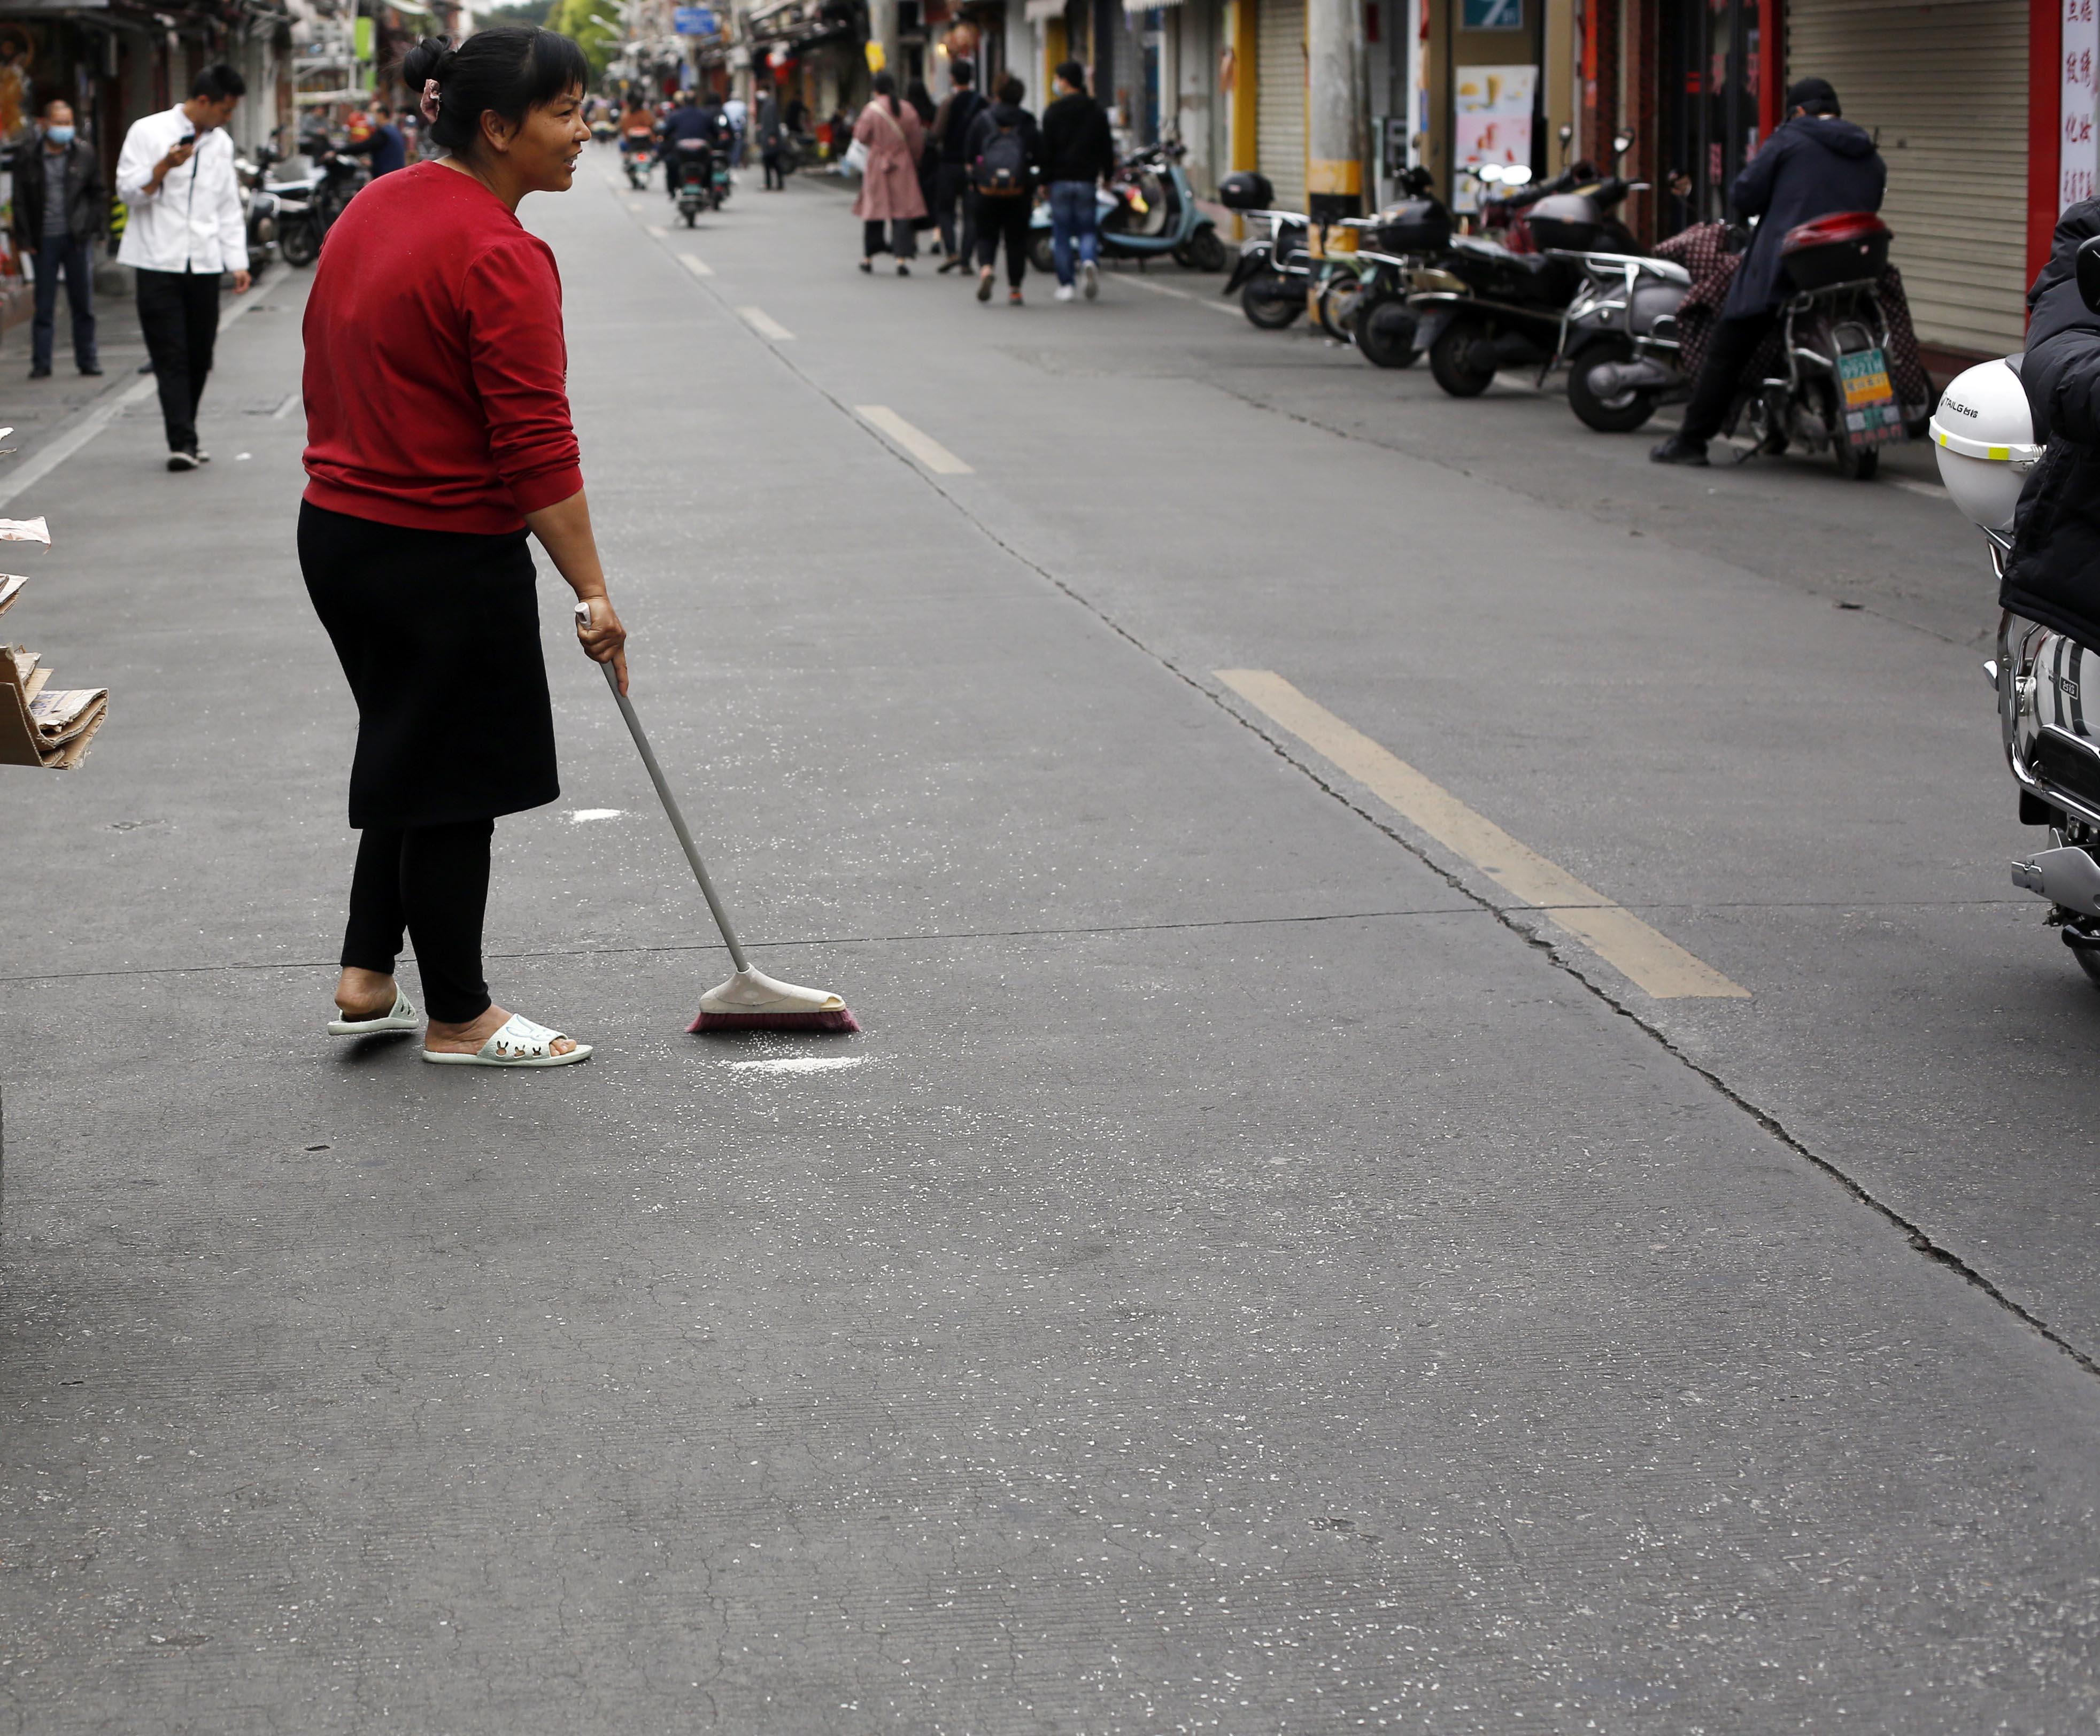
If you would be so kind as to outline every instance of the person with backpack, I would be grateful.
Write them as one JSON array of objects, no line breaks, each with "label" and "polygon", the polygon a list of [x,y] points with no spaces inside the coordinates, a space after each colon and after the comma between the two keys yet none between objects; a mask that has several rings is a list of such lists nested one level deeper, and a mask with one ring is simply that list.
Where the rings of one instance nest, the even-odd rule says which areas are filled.
[{"label": "person with backpack", "polygon": [[871,274],[873,254],[885,250],[884,230],[886,222],[898,276],[909,276],[908,261],[916,255],[914,221],[927,214],[918,178],[918,165],[924,152],[924,130],[915,109],[898,99],[895,77],[885,70],[875,77],[872,96],[858,117],[852,138],[867,152],[861,187],[852,209],[864,223],[864,237],[861,271]]},{"label": "person with backpack", "polygon": [[1086,299],[1094,300],[1098,293],[1096,187],[1113,177],[1116,165],[1115,149],[1106,113],[1084,87],[1085,70],[1079,62],[1068,59],[1056,68],[1057,98],[1045,109],[1042,121],[1043,164],[1052,218],[1053,254],[1059,284],[1056,299],[1067,302],[1074,297],[1074,252],[1076,245]]},{"label": "person with backpack", "polygon": [[942,274],[963,268],[974,253],[976,240],[971,204],[967,196],[970,173],[964,148],[971,125],[990,104],[975,86],[975,66],[968,60],[958,59],[951,67],[951,90],[938,108],[932,124],[932,134],[938,156],[935,175],[933,210],[946,257],[939,270]]},{"label": "person with backpack", "polygon": [[1034,116],[1021,106],[1026,89],[1020,79],[1009,76],[998,86],[998,100],[973,122],[964,146],[969,165],[980,271],[976,298],[988,302],[993,293],[995,258],[1002,240],[1006,247],[1009,304],[1022,305],[1035,186],[1042,159],[1042,140]]}]

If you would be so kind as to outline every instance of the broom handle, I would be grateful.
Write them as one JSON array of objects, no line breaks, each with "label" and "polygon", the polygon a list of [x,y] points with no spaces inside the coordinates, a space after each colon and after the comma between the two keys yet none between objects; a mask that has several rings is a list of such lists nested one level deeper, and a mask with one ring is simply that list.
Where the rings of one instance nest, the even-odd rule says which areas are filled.
[{"label": "broom handle", "polygon": [[714,887],[694,840],[629,698],[620,692],[614,665],[608,661],[600,666],[739,973],[749,968],[730,919]]}]

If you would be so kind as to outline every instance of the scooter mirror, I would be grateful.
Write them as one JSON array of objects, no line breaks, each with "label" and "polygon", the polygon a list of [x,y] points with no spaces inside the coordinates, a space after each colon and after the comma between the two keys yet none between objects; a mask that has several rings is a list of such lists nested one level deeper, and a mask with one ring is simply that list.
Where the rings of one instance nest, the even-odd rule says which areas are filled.
[{"label": "scooter mirror", "polygon": [[2076,253],[2075,262],[2076,274],[2080,298],[2089,311],[2100,313],[2100,236],[2096,236],[2082,243]]},{"label": "scooter mirror", "polygon": [[1489,185],[1498,184],[1503,177],[1501,165],[1491,163],[1473,166],[1472,172],[1479,181]]},{"label": "scooter mirror", "polygon": [[1503,185],[1510,187],[1522,187],[1532,179],[1532,171],[1527,165],[1510,165],[1502,168],[1500,178]]},{"label": "scooter mirror", "polygon": [[1615,156],[1622,155],[1630,149],[1635,140],[1635,133],[1631,128],[1626,128],[1616,134],[1613,139],[1613,149]]},{"label": "scooter mirror", "polygon": [[1558,130],[1558,139],[1564,153],[1572,143],[1574,130],[1571,124],[1564,123]]}]

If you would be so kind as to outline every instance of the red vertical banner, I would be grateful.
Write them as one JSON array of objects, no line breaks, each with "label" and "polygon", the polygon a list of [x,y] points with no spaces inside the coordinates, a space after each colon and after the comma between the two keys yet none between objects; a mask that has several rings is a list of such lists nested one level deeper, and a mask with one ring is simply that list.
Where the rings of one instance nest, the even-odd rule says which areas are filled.
[{"label": "red vertical banner", "polygon": [[2064,73],[2062,65],[2064,0],[2031,0],[2027,247],[2027,275],[2031,283],[2047,262],[2058,210]]},{"label": "red vertical banner", "polygon": [[1756,69],[1759,143],[1775,132],[1782,118],[1782,103],[1786,79],[1784,11],[1781,0],[1758,0],[1758,46]]}]

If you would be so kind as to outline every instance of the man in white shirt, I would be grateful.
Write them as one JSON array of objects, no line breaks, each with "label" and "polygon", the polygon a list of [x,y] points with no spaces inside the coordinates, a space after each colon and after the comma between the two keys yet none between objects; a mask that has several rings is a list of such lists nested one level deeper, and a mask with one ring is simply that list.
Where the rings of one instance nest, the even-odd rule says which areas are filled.
[{"label": "man in white shirt", "polygon": [[197,73],[188,102],[135,121],[126,134],[115,176],[117,192],[130,210],[117,258],[135,269],[140,322],[157,381],[172,470],[190,470],[209,459],[198,443],[196,416],[214,357],[221,275],[231,270],[236,293],[245,293],[251,282],[233,143],[224,130],[246,88],[240,73],[223,64]]}]

